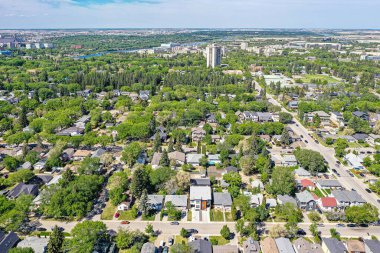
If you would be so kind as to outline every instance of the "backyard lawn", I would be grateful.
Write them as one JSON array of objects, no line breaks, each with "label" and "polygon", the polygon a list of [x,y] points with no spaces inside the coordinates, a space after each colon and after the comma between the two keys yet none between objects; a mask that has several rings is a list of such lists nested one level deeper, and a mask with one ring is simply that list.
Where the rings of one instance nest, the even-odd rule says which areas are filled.
[{"label": "backyard lawn", "polygon": [[225,213],[226,221],[230,222],[234,221],[232,217],[232,216],[231,212],[227,212]]},{"label": "backyard lawn", "polygon": [[213,221],[224,221],[223,212],[218,210],[212,209],[210,212],[210,220]]}]

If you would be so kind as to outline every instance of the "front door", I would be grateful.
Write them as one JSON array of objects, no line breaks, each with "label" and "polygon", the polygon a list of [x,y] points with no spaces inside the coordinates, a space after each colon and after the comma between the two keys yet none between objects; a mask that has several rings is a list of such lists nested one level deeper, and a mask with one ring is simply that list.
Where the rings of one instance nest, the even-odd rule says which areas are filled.
[{"label": "front door", "polygon": [[201,209],[204,210],[207,208],[207,201],[202,201],[201,204]]}]

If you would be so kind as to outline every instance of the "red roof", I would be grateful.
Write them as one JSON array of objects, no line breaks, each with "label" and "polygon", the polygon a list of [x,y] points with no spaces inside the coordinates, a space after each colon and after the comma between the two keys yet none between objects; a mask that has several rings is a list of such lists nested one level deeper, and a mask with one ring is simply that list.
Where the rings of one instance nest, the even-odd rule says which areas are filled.
[{"label": "red roof", "polygon": [[307,179],[302,179],[301,182],[302,187],[315,187],[315,185],[311,180]]},{"label": "red roof", "polygon": [[322,197],[321,200],[322,206],[325,207],[335,207],[337,206],[337,202],[335,198],[333,197]]}]

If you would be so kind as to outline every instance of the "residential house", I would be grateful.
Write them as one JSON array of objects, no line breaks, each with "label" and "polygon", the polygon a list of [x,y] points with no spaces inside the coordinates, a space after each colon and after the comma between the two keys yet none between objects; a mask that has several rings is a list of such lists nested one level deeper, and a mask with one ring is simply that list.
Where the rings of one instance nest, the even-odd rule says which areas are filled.
[{"label": "residential house", "polygon": [[291,243],[289,239],[284,237],[279,237],[281,238],[276,238],[275,240],[277,248],[280,253],[295,253],[295,252]]},{"label": "residential house", "polygon": [[84,128],[73,127],[69,127],[69,128],[64,129],[56,133],[56,135],[61,136],[76,136],[83,135],[84,132]]},{"label": "residential house", "polygon": [[221,163],[220,156],[219,154],[211,154],[213,155],[208,155],[208,161],[209,165],[214,165],[219,164]]},{"label": "residential house", "polygon": [[354,111],[353,113],[352,111],[352,116],[354,116],[363,119],[361,120],[369,121],[369,117],[368,113],[361,111]]},{"label": "residential house", "polygon": [[44,169],[46,165],[46,161],[45,160],[41,160],[39,161],[33,165],[33,167],[35,170],[39,170],[40,171]]},{"label": "residential house", "polygon": [[194,211],[205,210],[209,207],[210,207],[212,198],[211,193],[211,187],[207,186],[190,186],[190,206],[196,210]]},{"label": "residential house", "polygon": [[142,247],[140,252],[143,253],[155,253],[157,252],[156,248],[154,244],[150,242],[145,242],[147,243],[144,243]]},{"label": "residential house", "polygon": [[281,165],[285,167],[289,167],[296,166],[297,164],[297,160],[295,156],[293,155],[284,155],[283,157],[282,155]]},{"label": "residential house", "polygon": [[75,125],[75,127],[83,129],[85,129],[86,124],[90,121],[91,116],[89,115],[83,115],[82,117],[78,119],[74,125]]},{"label": "residential house", "polygon": [[298,107],[298,101],[291,101],[289,102],[288,103],[288,107],[291,109],[297,109]]},{"label": "residential house", "polygon": [[365,251],[367,253],[376,253],[380,252],[380,241],[376,240],[372,240],[364,239]]},{"label": "residential house", "polygon": [[177,164],[183,165],[186,161],[186,157],[185,153],[177,151],[173,151],[173,152],[168,153],[168,156],[170,160],[174,160],[176,163]]},{"label": "residential house", "polygon": [[325,253],[347,253],[346,247],[344,246],[343,242],[342,242],[335,238],[322,238],[322,248]]},{"label": "residential house", "polygon": [[295,175],[300,178],[310,178],[311,175],[312,174],[303,168],[301,167],[296,169],[295,168],[294,173]]},{"label": "residential house", "polygon": [[232,199],[230,193],[226,192],[214,192],[213,195],[213,205],[215,209],[217,209],[225,211],[231,211],[232,203]]},{"label": "residential house", "polygon": [[49,240],[48,238],[31,236],[27,236],[21,241],[17,244],[17,248],[32,248],[35,253],[43,253],[47,252],[47,247]]},{"label": "residential house", "polygon": [[298,207],[304,210],[308,211],[315,210],[316,208],[316,202],[313,196],[310,192],[305,190],[305,191],[297,193],[296,194],[296,199]]},{"label": "residential house", "polygon": [[211,252],[216,253],[239,253],[239,249],[238,249],[237,245],[214,245],[213,247],[212,245],[213,251]]},{"label": "residential house", "polygon": [[186,158],[187,164],[190,164],[194,166],[199,166],[200,159],[205,155],[202,154],[186,154]]},{"label": "residential house", "polygon": [[335,125],[339,127],[343,127],[345,125],[343,117],[343,115],[339,112],[332,111],[330,117],[330,121]]},{"label": "residential house", "polygon": [[251,183],[251,187],[253,188],[257,188],[261,190],[262,189],[264,189],[264,185],[261,180],[257,179],[254,179]]},{"label": "residential house", "polygon": [[150,95],[150,91],[148,90],[140,90],[139,93],[139,97],[141,100],[145,100],[143,101],[149,100]]},{"label": "residential house", "polygon": [[202,141],[206,134],[206,131],[201,128],[193,128],[192,131],[192,139],[195,143],[196,142]]},{"label": "residential house", "polygon": [[247,238],[243,243],[243,248],[242,246],[243,252],[244,253],[260,253],[260,246],[258,241],[256,241],[251,237]]},{"label": "residential house", "polygon": [[310,191],[314,191],[315,189],[315,185],[316,187],[315,183],[308,179],[302,179],[298,181],[298,188],[303,191],[304,190],[306,189]]},{"label": "residential house", "polygon": [[355,191],[341,190],[334,190],[331,192],[331,196],[335,197],[336,200],[339,208],[344,208],[348,206],[362,205],[363,204],[367,202]]},{"label": "residential house", "polygon": [[117,206],[117,210],[120,211],[125,211],[129,210],[131,206],[131,202],[129,201],[124,201],[122,202]]},{"label": "residential house", "polygon": [[323,111],[315,111],[313,112],[312,112],[305,114],[305,120],[310,123],[312,123],[316,115],[318,115],[320,119],[321,124],[324,125],[329,125],[330,123],[330,115]]},{"label": "residential house", "polygon": [[64,150],[63,151],[61,156],[63,161],[67,161],[66,162],[71,160],[75,152],[76,151],[72,148],[68,148]]},{"label": "residential house", "polygon": [[366,139],[366,141],[369,145],[373,146],[378,145],[380,145],[380,135],[371,134],[370,133]]},{"label": "residential house", "polygon": [[333,197],[322,197],[317,200],[317,202],[318,208],[323,212],[330,212],[334,211],[337,207],[337,202],[335,198]]},{"label": "residential house", "polygon": [[244,195],[246,195],[250,197],[250,206],[253,208],[260,206],[262,204],[263,200],[264,199],[263,194],[260,193],[256,194],[252,194],[249,192],[244,192]]},{"label": "residential house", "polygon": [[73,155],[73,160],[78,161],[80,161],[87,157],[91,157],[90,156],[92,152],[88,150],[76,150],[76,151]]},{"label": "residential house", "polygon": [[368,135],[364,133],[356,133],[353,135],[351,136],[356,139],[356,140],[361,142],[365,142],[368,137]]},{"label": "residential house", "polygon": [[266,237],[260,244],[262,253],[280,253],[277,247],[276,240],[270,237]]},{"label": "residential house", "polygon": [[344,189],[338,180],[327,180],[321,179],[323,180],[317,180],[316,182],[316,186],[320,189],[333,189],[335,190],[340,189]]},{"label": "residential house", "polygon": [[35,197],[38,195],[38,186],[33,184],[31,184],[19,183],[12,189],[8,192],[7,196],[11,199],[15,199],[19,197],[19,196],[23,194],[27,195],[31,195]]},{"label": "residential house", "polygon": [[221,141],[221,136],[219,135],[211,135],[211,139],[212,143],[216,143]]},{"label": "residential house", "polygon": [[7,234],[6,234],[0,230],[0,253],[8,253],[9,250],[15,246],[20,239],[17,235],[17,234],[12,231]]},{"label": "residential house", "polygon": [[102,148],[100,148],[96,150],[91,156],[93,158],[99,158],[104,154],[106,153],[106,150]]},{"label": "residential house", "polygon": [[162,209],[164,201],[164,195],[148,195],[148,199],[147,204],[150,210],[153,210],[158,211]]},{"label": "residential house", "polygon": [[347,153],[344,158],[348,163],[348,165],[355,169],[355,170],[359,170],[364,168],[364,166],[362,164],[363,160],[358,156],[352,153]]},{"label": "residential house", "polygon": [[359,240],[353,240],[351,239],[346,241],[346,245],[347,247],[348,253],[366,253],[365,247],[363,242]]},{"label": "residential house", "polygon": [[27,161],[21,165],[20,169],[29,169],[29,171],[32,167],[32,164],[29,162]]},{"label": "residential house", "polygon": [[310,243],[310,242],[301,237],[301,238],[296,239],[293,243],[293,245],[295,253],[323,253],[323,251],[321,245],[317,244]]},{"label": "residential house", "polygon": [[171,202],[174,207],[180,210],[185,211],[187,210],[188,204],[188,196],[186,195],[166,195],[165,198],[165,206],[166,204],[166,203]]},{"label": "residential house", "polygon": [[161,158],[162,157],[162,153],[156,152],[153,155],[153,157],[151,163],[152,168],[155,169],[159,167]]},{"label": "residential house", "polygon": [[253,115],[253,121],[258,122],[273,122],[273,118],[271,113],[267,112],[254,112]]},{"label": "residential house", "polygon": [[195,179],[190,179],[190,182],[192,186],[211,186],[211,182],[209,178],[193,178]]},{"label": "residential house", "polygon": [[297,206],[297,200],[292,197],[288,195],[277,195],[277,201],[278,203],[284,205],[282,204],[291,203],[295,205],[293,206]]},{"label": "residential house", "polygon": [[206,240],[202,239],[199,239],[192,241],[187,244],[190,246],[190,253],[212,253],[212,246],[210,242]]},{"label": "residential house", "polygon": [[212,114],[207,114],[206,117],[206,121],[209,123],[216,123],[217,121],[215,115],[216,114],[210,113]]}]

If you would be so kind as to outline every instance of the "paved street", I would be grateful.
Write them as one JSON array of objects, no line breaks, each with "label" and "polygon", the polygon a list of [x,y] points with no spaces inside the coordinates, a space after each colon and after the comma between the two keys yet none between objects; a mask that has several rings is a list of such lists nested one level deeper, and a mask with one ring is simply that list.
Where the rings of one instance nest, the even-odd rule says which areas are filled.
[{"label": "paved street", "polygon": [[[380,210],[380,205],[377,201],[378,198],[375,193],[369,193],[364,190],[369,187],[361,180],[355,177],[351,177],[347,172],[349,168],[343,165],[337,166],[336,163],[335,152],[333,148],[326,147],[321,144],[316,143],[314,139],[309,135],[309,131],[295,118],[296,114],[289,111],[280,104],[272,95],[267,93],[267,97],[269,102],[282,108],[282,111],[292,114],[295,124],[289,124],[292,130],[298,135],[303,135],[303,141],[306,140],[309,142],[304,144],[306,144],[306,148],[309,149],[320,152],[328,163],[330,169],[336,169],[340,175],[338,178],[339,182],[348,190],[355,189],[367,202],[372,204]],[[257,91],[261,91],[261,87],[257,84],[255,86]]]},{"label": "paved street", "polygon": [[[143,231],[148,223],[153,225],[154,229],[159,231],[161,235],[168,237],[179,234],[182,227],[188,229],[190,228],[199,230],[199,235],[205,236],[210,235],[219,235],[223,225],[227,224],[232,232],[235,232],[235,222],[180,222],[180,225],[170,225],[170,222],[160,221],[132,221],[127,225],[122,225],[120,221],[103,221],[107,226],[107,228],[117,231],[121,228],[125,228],[133,230],[138,229]],[[372,226],[365,228],[336,227],[336,223],[324,224],[324,227],[319,227],[318,230],[321,231],[323,236],[330,236],[330,229],[334,228],[344,237],[362,237],[369,238],[372,234],[380,238],[380,226]],[[42,227],[46,227],[49,231],[55,224],[64,228],[66,232],[70,232],[73,227],[78,223],[76,222],[65,222],[41,220]],[[303,229],[310,235],[309,229],[310,223],[300,223],[299,227]],[[284,225],[284,223],[265,223],[265,229],[270,230],[274,225],[279,224]]]}]

